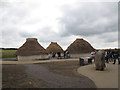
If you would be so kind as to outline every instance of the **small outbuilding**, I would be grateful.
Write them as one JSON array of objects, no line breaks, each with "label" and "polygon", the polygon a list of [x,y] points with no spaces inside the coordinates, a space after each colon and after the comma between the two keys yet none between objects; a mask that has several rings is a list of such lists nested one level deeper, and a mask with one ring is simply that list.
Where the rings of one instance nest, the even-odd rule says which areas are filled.
[{"label": "small outbuilding", "polygon": [[89,53],[95,50],[91,45],[91,44],[86,41],[86,40],[78,38],[79,39],[77,39],[71,44],[70,45],[69,47],[68,45],[67,51],[69,51],[71,57],[80,57],[81,54],[85,53]]},{"label": "small outbuilding", "polygon": [[38,43],[37,38],[27,38],[25,43],[16,51],[17,57],[19,61],[26,60],[36,60],[45,59],[49,59],[49,56],[46,50]]},{"label": "small outbuilding", "polygon": [[60,45],[56,42],[51,42],[51,43],[46,49],[46,51],[50,54],[51,53],[55,53],[59,52],[63,53],[64,52]]}]

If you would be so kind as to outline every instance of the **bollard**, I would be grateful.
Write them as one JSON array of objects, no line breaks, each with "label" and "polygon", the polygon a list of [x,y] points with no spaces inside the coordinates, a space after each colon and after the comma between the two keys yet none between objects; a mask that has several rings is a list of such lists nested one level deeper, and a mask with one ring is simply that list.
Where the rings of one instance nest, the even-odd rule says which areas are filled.
[{"label": "bollard", "polygon": [[79,59],[80,66],[84,66],[84,59],[80,58]]}]

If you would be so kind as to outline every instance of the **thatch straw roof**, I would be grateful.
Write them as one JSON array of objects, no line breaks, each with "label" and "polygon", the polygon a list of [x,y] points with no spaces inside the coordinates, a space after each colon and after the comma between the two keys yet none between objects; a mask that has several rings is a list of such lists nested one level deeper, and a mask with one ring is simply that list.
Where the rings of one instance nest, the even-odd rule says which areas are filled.
[{"label": "thatch straw roof", "polygon": [[38,42],[36,38],[27,38],[25,43],[17,50],[16,54],[22,56],[29,56],[34,55],[47,54],[47,52]]},{"label": "thatch straw roof", "polygon": [[52,53],[52,52],[56,53],[59,52],[63,52],[63,49],[60,47],[61,46],[56,43],[58,42],[51,42],[51,44],[46,48],[48,49],[46,49],[48,53]]},{"label": "thatch straw roof", "polygon": [[92,52],[94,49],[88,42],[83,39],[76,39],[67,49],[69,52],[73,54],[86,53]]}]

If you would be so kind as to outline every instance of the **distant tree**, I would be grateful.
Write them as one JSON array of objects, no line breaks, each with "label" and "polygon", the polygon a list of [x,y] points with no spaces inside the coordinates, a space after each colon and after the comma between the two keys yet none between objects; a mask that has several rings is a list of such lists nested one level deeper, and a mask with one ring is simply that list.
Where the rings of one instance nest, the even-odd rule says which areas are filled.
[{"label": "distant tree", "polygon": [[5,50],[17,50],[17,48],[0,48],[0,49]]}]

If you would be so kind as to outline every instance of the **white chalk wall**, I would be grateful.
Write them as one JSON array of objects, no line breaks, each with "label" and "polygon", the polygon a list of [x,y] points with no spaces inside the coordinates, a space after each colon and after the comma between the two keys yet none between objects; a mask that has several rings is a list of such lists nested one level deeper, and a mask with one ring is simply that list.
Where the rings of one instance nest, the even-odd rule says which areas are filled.
[{"label": "white chalk wall", "polygon": [[32,60],[43,60],[41,59],[45,60],[43,59],[49,59],[49,55],[35,55],[31,56],[17,56],[18,60],[18,61],[22,61],[29,60],[27,61]]},{"label": "white chalk wall", "polygon": [[90,57],[91,56],[90,53],[85,53],[83,54],[70,54],[71,59],[72,58],[76,58],[85,57]]}]

